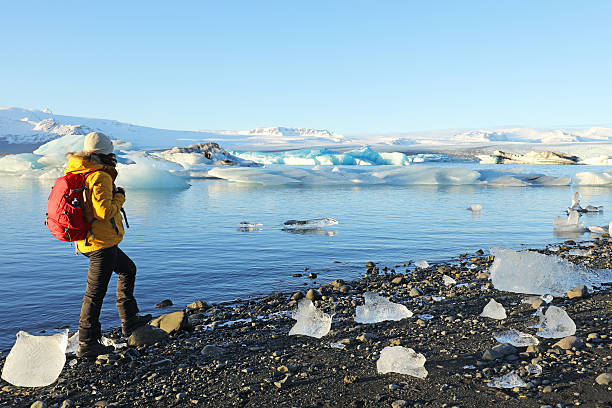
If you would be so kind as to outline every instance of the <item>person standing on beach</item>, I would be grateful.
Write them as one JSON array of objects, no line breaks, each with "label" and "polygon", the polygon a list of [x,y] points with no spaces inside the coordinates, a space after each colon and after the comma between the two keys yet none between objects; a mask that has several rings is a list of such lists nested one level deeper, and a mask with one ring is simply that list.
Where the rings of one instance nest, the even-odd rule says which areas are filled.
[{"label": "person standing on beach", "polygon": [[80,314],[79,329],[79,345],[76,357],[93,358],[113,351],[113,347],[101,344],[101,327],[99,319],[103,301],[106,294],[109,281],[113,272],[118,273],[116,304],[122,323],[122,331],[127,337],[136,329],[151,321],[152,315],[139,316],[137,304],[133,294],[136,274],[136,265],[118,246],[124,235],[123,217],[121,213],[126,194],[123,188],[115,186],[114,182],[118,174],[116,168],[117,161],[113,151],[112,141],[104,134],[97,132],[91,132],[85,136],[83,152],[67,154],[69,160],[65,173],[85,173],[84,207],[83,211],[86,221],[92,222],[90,231],[84,240],[76,242],[77,251],[89,258],[89,266],[85,293]]}]

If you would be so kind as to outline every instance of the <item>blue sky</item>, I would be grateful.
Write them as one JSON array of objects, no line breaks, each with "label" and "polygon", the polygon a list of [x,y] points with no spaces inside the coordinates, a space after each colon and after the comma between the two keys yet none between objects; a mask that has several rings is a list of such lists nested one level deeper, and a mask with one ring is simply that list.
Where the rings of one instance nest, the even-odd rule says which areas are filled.
[{"label": "blue sky", "polygon": [[508,126],[559,127],[612,125],[612,1],[245,1],[141,2],[23,1],[3,2],[0,12],[0,105],[52,109],[54,113],[114,119],[142,125],[176,129],[243,129],[274,125],[325,128],[347,134],[399,132],[436,129]]}]

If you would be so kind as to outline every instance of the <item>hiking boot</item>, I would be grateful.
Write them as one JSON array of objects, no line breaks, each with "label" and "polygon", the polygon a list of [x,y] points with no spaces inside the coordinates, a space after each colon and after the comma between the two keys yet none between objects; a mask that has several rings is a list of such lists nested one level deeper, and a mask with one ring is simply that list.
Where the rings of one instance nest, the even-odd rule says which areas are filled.
[{"label": "hiking boot", "polygon": [[109,354],[115,350],[113,346],[106,346],[102,344],[98,341],[86,343],[87,342],[80,342],[77,351],[76,356],[80,358],[93,359],[100,355],[105,354]]},{"label": "hiking boot", "polygon": [[145,315],[137,315],[130,319],[122,323],[122,331],[123,335],[127,337],[131,335],[136,329],[148,323],[152,320],[152,314],[147,314]]}]

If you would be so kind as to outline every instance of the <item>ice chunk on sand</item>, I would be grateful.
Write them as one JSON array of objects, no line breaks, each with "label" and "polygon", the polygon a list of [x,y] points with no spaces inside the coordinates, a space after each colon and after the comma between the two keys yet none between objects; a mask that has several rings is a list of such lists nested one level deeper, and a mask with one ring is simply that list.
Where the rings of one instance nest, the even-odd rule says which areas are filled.
[{"label": "ice chunk on sand", "polygon": [[532,364],[529,364],[527,367],[527,372],[530,374],[534,375],[538,375],[542,373],[542,366],[536,363]]},{"label": "ice chunk on sand", "polygon": [[406,306],[396,303],[394,303],[383,297],[373,292],[365,292],[364,295],[365,305],[356,307],[356,313],[355,322],[360,323],[375,323],[390,320],[396,321],[410,317],[414,314],[408,310]]},{"label": "ice chunk on sand", "polygon": [[512,345],[516,347],[522,347],[539,344],[539,340],[535,337],[530,334],[520,332],[514,329],[512,329],[507,331],[494,333],[494,337],[498,342],[503,343],[507,343]]},{"label": "ice chunk on sand", "polygon": [[472,211],[473,212],[481,212],[482,210],[482,205],[480,204],[471,204],[467,209]]},{"label": "ice chunk on sand", "polygon": [[540,328],[536,334],[537,336],[545,338],[561,338],[574,335],[576,330],[576,326],[574,322],[564,310],[555,306],[549,306],[545,314],[541,317]]},{"label": "ice chunk on sand", "polygon": [[67,347],[68,339],[67,331],[50,336],[33,336],[23,331],[17,332],[17,340],[6,359],[2,372],[2,379],[16,386],[33,387],[39,387],[46,386],[55,382],[62,370],[66,361],[65,351]]},{"label": "ice chunk on sand", "polygon": [[495,258],[490,270],[491,281],[496,289],[510,292],[543,295],[549,294],[558,297],[565,297],[567,291],[577,286],[584,285],[591,289],[595,286],[599,286],[603,283],[612,282],[612,270],[596,270],[577,265],[554,255],[546,255],[531,251],[521,252],[505,249],[491,248],[491,253]]},{"label": "ice chunk on sand", "polygon": [[506,312],[504,308],[501,304],[497,302],[492,298],[483,309],[482,313],[479,315],[482,317],[488,317],[494,319],[500,320],[506,318]]},{"label": "ice chunk on sand", "polygon": [[574,249],[573,249],[569,251],[568,254],[574,256],[588,256],[592,254],[592,250]]},{"label": "ice chunk on sand", "polygon": [[332,316],[325,313],[317,309],[310,299],[300,299],[297,309],[293,312],[292,317],[296,322],[294,326],[290,329],[289,335],[303,335],[318,338],[325,336],[331,328]]},{"label": "ice chunk on sand", "polygon": [[428,373],[424,366],[426,359],[422,354],[416,353],[413,349],[400,346],[387,346],[381,351],[380,356],[377,362],[377,369],[378,373],[383,374],[391,372],[409,375],[424,379]]},{"label": "ice chunk on sand", "polygon": [[579,221],[580,214],[576,211],[570,211],[568,217],[558,216],[554,219],[553,224],[553,230],[561,232],[585,232],[586,230],[584,226],[584,223]]},{"label": "ice chunk on sand", "polygon": [[67,345],[65,353],[68,354],[76,354],[78,348],[79,342],[79,336],[78,331],[71,336],[67,339]]},{"label": "ice chunk on sand", "polygon": [[503,376],[493,378],[487,385],[494,388],[509,388],[507,389],[518,387],[526,387],[527,385],[519,375],[513,371]]},{"label": "ice chunk on sand", "polygon": [[419,261],[415,262],[415,266],[418,268],[427,268],[429,267],[429,263],[427,261],[423,260],[421,261]]},{"label": "ice chunk on sand", "polygon": [[456,280],[447,275],[443,275],[442,278],[444,285],[447,286],[458,283],[456,281]]}]

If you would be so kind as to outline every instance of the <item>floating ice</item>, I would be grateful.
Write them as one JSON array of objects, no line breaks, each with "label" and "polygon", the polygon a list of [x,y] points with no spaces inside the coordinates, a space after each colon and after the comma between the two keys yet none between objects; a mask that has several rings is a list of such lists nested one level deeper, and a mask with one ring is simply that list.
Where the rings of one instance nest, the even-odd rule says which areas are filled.
[{"label": "floating ice", "polygon": [[186,169],[203,164],[208,165],[215,165],[260,166],[258,163],[240,158],[224,150],[217,143],[211,142],[191,145],[187,147],[175,147],[171,149],[160,152],[151,153],[156,156],[172,162],[178,163]]},{"label": "floating ice", "polygon": [[482,313],[479,315],[482,317],[487,317],[498,320],[504,319],[507,317],[504,307],[493,299],[491,299],[483,309]]},{"label": "floating ice", "polygon": [[437,161],[447,161],[448,159],[445,155],[437,154],[421,154],[409,156],[400,152],[375,152],[370,147],[365,146],[358,149],[349,151],[342,153],[327,149],[305,149],[281,152],[246,152],[234,151],[232,154],[243,159],[265,164],[304,165],[389,165],[406,166],[414,162]]},{"label": "floating ice", "polygon": [[576,326],[574,322],[564,310],[555,306],[550,306],[542,317],[540,317],[540,329],[536,334],[537,336],[545,338],[561,338],[574,335],[576,330]]},{"label": "floating ice", "polygon": [[118,174],[116,184],[127,188],[142,189],[182,189],[190,187],[183,179],[164,170],[143,164],[137,164],[129,165],[117,164]]},{"label": "floating ice", "polygon": [[482,210],[482,205],[480,204],[471,204],[467,209],[472,211],[473,212],[481,212]]},{"label": "floating ice", "polygon": [[4,156],[0,157],[0,173],[22,173],[37,169],[45,167],[37,161],[41,158],[41,156],[29,153],[24,153],[18,154]]},{"label": "floating ice", "polygon": [[256,223],[245,221],[239,223],[239,227],[242,228],[255,228],[263,226],[263,224],[261,223]]},{"label": "floating ice", "polygon": [[429,267],[429,263],[427,261],[423,260],[415,262],[415,267],[423,269]]},{"label": "floating ice", "polygon": [[591,225],[593,226],[589,226],[586,228],[590,231],[589,232],[596,234],[602,234],[609,233],[610,229],[610,226],[601,226]]},{"label": "floating ice", "polygon": [[531,251],[519,252],[507,249],[491,248],[491,253],[495,258],[490,270],[491,281],[496,289],[506,291],[518,293],[545,295],[549,294],[558,297],[565,297],[567,291],[577,286],[584,285],[589,289],[607,282],[612,282],[612,270],[596,270],[577,265],[554,255],[546,255]]},{"label": "floating ice", "polygon": [[597,186],[612,185],[612,171],[602,172],[604,173],[586,172],[579,172],[573,177],[573,181],[574,185],[586,185]]},{"label": "floating ice", "polygon": [[509,388],[507,389],[518,387],[527,387],[527,383],[517,374],[513,371],[503,376],[493,378],[487,385],[494,388]]},{"label": "floating ice", "polygon": [[320,219],[301,220],[290,220],[283,223],[283,228],[288,229],[306,229],[321,228],[332,225],[337,225],[338,221],[332,218],[318,218]]},{"label": "floating ice", "polygon": [[539,344],[539,340],[535,337],[527,333],[523,333],[518,331],[514,329],[507,331],[494,333],[494,337],[498,342],[503,343],[507,343],[512,345],[516,347],[521,347]]},{"label": "floating ice", "polygon": [[50,336],[33,336],[23,331],[17,332],[17,340],[6,359],[2,372],[2,379],[16,386],[33,387],[39,387],[46,386],[55,382],[62,370],[66,361],[65,351],[67,347],[68,339],[67,331]]},{"label": "floating ice", "polygon": [[396,321],[410,317],[414,314],[408,310],[406,306],[392,302],[385,298],[373,292],[366,292],[363,294],[365,303],[363,306],[356,306],[356,313],[355,322],[360,323],[376,323],[388,320]]},{"label": "floating ice", "polygon": [[584,226],[584,223],[579,221],[580,214],[576,211],[570,211],[568,217],[558,216],[554,219],[553,224],[553,228],[555,231],[570,232],[585,232],[586,230]]},{"label": "floating ice", "polygon": [[377,362],[377,372],[383,374],[391,372],[413,376],[422,379],[426,377],[428,373],[424,366],[426,359],[422,354],[416,353],[413,349],[400,346],[387,346],[381,351],[380,356]]},{"label": "floating ice", "polygon": [[332,316],[325,313],[317,309],[310,299],[300,299],[297,309],[293,312],[292,317],[296,322],[294,326],[290,329],[289,335],[303,335],[318,338],[325,336],[331,328]]},{"label": "floating ice", "polygon": [[442,278],[444,285],[447,286],[452,285],[457,283],[456,280],[451,277],[447,275],[443,275]]},{"label": "floating ice", "polygon": [[330,345],[331,348],[340,349],[345,349],[345,344],[337,342],[334,342],[330,343]]}]

